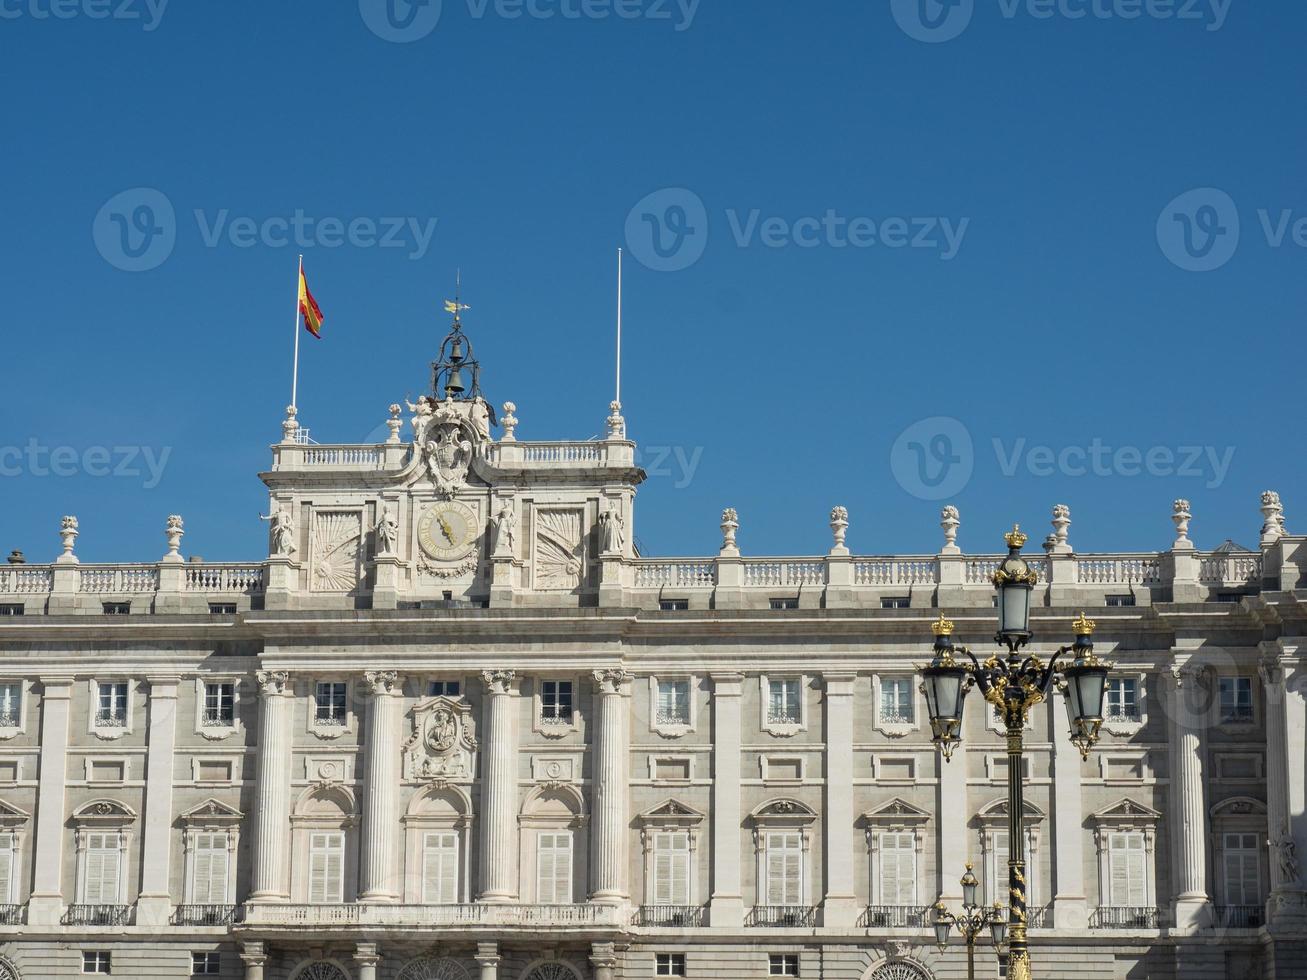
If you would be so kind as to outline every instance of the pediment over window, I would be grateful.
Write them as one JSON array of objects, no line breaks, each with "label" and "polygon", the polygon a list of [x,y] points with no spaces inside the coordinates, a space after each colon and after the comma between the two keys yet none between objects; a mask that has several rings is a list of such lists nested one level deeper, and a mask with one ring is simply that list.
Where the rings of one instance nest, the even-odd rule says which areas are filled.
[{"label": "pediment over window", "polygon": [[1128,798],[1124,798],[1092,814],[1089,819],[1096,824],[1103,825],[1123,826],[1127,825],[1146,826],[1156,825],[1161,816],[1160,812],[1143,804]]},{"label": "pediment over window", "polygon": [[751,822],[761,825],[802,826],[811,823],[817,819],[817,813],[802,802],[790,799],[780,799],[766,802],[755,809],[750,815]]},{"label": "pediment over window", "polygon": [[1249,797],[1235,797],[1220,801],[1212,806],[1210,813],[1213,819],[1265,818],[1267,811],[1266,805],[1260,801]]},{"label": "pediment over window", "polygon": [[912,826],[924,823],[931,819],[930,813],[902,799],[896,798],[862,814],[862,818],[867,824],[879,827],[896,826]]},{"label": "pediment over window", "polygon": [[183,824],[203,826],[210,825],[226,825],[240,822],[244,815],[240,811],[218,800],[211,798],[205,801],[181,814],[180,818]]},{"label": "pediment over window", "polygon": [[[1008,800],[1003,797],[984,806],[978,811],[976,819],[982,824],[1007,824],[1009,812]],[[1023,801],[1023,821],[1028,824],[1037,824],[1046,819],[1046,814],[1041,808],[1028,801]]]},{"label": "pediment over window", "polygon": [[113,800],[95,800],[83,805],[74,812],[71,819],[75,824],[89,826],[104,825],[117,827],[137,820],[137,813],[124,803]]},{"label": "pediment over window", "polygon": [[675,799],[669,799],[638,816],[638,820],[641,824],[662,826],[691,827],[699,825],[705,818],[705,814]]},{"label": "pediment over window", "polygon": [[7,829],[13,829],[26,823],[30,818],[30,814],[7,802],[0,801],[0,827]]}]

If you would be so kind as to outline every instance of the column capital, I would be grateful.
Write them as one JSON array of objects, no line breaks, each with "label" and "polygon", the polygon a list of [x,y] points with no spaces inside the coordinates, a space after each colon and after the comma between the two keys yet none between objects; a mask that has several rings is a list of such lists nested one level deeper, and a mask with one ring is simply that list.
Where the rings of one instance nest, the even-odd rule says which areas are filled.
[{"label": "column capital", "polygon": [[516,680],[516,671],[507,669],[498,670],[482,670],[481,675],[482,680],[490,694],[495,695],[511,694]]},{"label": "column capital", "polygon": [[630,680],[632,675],[620,666],[595,669],[592,675],[602,694],[607,695],[617,695],[622,693],[623,686]]},{"label": "column capital", "polygon": [[370,942],[357,943],[355,953],[353,958],[355,962],[361,966],[375,966],[379,964],[382,958],[379,953],[378,943]]},{"label": "column capital", "polygon": [[501,961],[498,944],[493,943],[478,943],[474,956],[475,961],[482,967],[488,967],[497,966]]},{"label": "column capital", "polygon": [[261,697],[270,697],[287,695],[291,693],[289,689],[291,685],[290,672],[283,670],[277,670],[271,671],[261,670],[256,672],[255,678]]},{"label": "column capital", "polygon": [[364,672],[364,680],[367,693],[374,697],[397,695],[402,695],[403,679],[396,670],[370,670]]},{"label": "column capital", "polygon": [[76,679],[71,675],[41,675],[39,679],[43,689],[43,698],[48,699],[69,699],[71,695],[71,689]]},{"label": "column capital", "polygon": [[856,671],[828,671],[821,674],[827,696],[850,697],[854,694],[854,685],[858,676]]},{"label": "column capital", "polygon": [[150,698],[163,697],[175,698],[177,694],[177,689],[181,683],[182,677],[178,674],[147,674],[146,680],[150,687],[149,694]]},{"label": "column capital", "polygon": [[589,962],[597,969],[615,969],[618,964],[615,945],[611,943],[593,943]]},{"label": "column capital", "polygon": [[266,964],[267,958],[264,943],[260,942],[247,942],[242,944],[239,954],[241,960],[248,966],[262,966]]},{"label": "column capital", "polygon": [[709,676],[713,684],[713,697],[742,697],[742,688],[745,678],[742,673],[734,672],[710,672]]}]

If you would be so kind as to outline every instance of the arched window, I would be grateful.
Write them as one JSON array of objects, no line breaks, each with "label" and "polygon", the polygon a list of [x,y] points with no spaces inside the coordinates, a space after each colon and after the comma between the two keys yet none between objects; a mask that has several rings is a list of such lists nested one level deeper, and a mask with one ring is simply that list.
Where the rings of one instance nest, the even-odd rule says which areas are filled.
[{"label": "arched window", "polygon": [[581,980],[580,976],[570,965],[557,961],[537,964],[527,974],[524,980]]},{"label": "arched window", "polygon": [[120,802],[112,800],[96,800],[82,806],[72,815],[78,859],[77,904],[105,909],[128,904],[130,874],[127,861],[133,826],[138,816],[131,808]]},{"label": "arched window", "polygon": [[354,798],[348,788],[338,784],[322,783],[308,788],[300,798],[291,817],[293,857],[292,893],[296,901],[314,904],[341,904],[353,897],[356,886],[356,849],[353,830],[356,824]]},{"label": "arched window", "polygon": [[525,901],[543,905],[568,904],[584,900],[586,895],[587,852],[586,817],[583,798],[573,785],[562,784],[538,787],[525,801],[521,818],[521,866],[523,870],[522,889]]},{"label": "arched window", "polygon": [[470,843],[471,809],[469,800],[460,788],[448,786],[443,788],[433,787],[415,796],[404,819],[406,855],[405,900],[411,904],[453,904],[470,901]]},{"label": "arched window", "polygon": [[423,957],[410,961],[398,974],[396,980],[471,980],[469,972],[458,962],[450,958]]},{"label": "arched window", "polygon": [[300,968],[294,975],[294,980],[349,980],[348,974],[340,967],[333,963],[325,961],[318,961],[309,963]]},{"label": "arched window", "polygon": [[906,962],[894,962],[884,964],[871,973],[868,980],[931,980],[930,975],[923,969],[913,964]]},{"label": "arched window", "polygon": [[0,957],[0,980],[21,980],[21,976],[16,967],[6,959]]}]

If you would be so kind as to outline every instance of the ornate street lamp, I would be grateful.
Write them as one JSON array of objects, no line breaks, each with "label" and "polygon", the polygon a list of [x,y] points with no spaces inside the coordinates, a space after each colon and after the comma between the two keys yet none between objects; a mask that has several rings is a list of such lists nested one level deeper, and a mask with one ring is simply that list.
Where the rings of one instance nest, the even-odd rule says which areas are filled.
[{"label": "ornate street lamp", "polygon": [[972,866],[969,862],[961,882],[963,897],[963,914],[949,913],[941,900],[934,907],[935,916],[932,925],[940,951],[945,950],[952,927],[956,925],[966,942],[968,957],[968,980],[974,980],[974,949],[978,936],[988,928],[996,951],[1002,946],[1006,935],[1006,926],[1003,907],[996,901],[992,907],[982,908],[977,902],[978,882],[972,871]]},{"label": "ornate street lamp", "polygon": [[[1009,868],[1009,980],[1031,980],[1027,935],[1027,885],[1025,877],[1022,764],[1024,728],[1031,708],[1045,700],[1055,686],[1066,695],[1072,742],[1086,759],[1101,730],[1107,673],[1112,665],[1096,659],[1091,638],[1095,625],[1082,614],[1072,623],[1076,636],[1073,647],[1059,647],[1046,666],[1036,655],[1022,655],[1020,651],[1032,637],[1029,620],[1031,594],[1038,575],[1019,554],[1027,539],[1016,525],[1005,537],[1009,551],[992,576],[998,595],[999,628],[995,638],[1007,655],[994,654],[982,663],[968,648],[952,643],[953,624],[942,615],[931,627],[935,636],[933,661],[921,671],[934,740],[947,762],[961,739],[964,698],[973,685],[979,687],[983,697],[999,711],[1006,729],[1008,762]],[[1058,659],[1070,653],[1073,661],[1059,669]]]}]

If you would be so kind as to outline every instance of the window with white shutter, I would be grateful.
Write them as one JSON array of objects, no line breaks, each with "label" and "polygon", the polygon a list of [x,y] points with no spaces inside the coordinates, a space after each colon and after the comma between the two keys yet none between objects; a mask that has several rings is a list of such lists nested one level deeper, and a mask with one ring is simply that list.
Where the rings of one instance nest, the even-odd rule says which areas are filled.
[{"label": "window with white shutter", "polygon": [[455,904],[458,900],[458,870],[459,866],[458,835],[457,831],[434,831],[426,833],[424,840],[423,861],[423,899],[426,904]]},{"label": "window with white shutter", "polygon": [[1249,833],[1225,833],[1223,838],[1224,904],[1231,906],[1250,906],[1261,905],[1262,899],[1260,877],[1260,855],[1257,843],[1258,835]]},{"label": "window with white shutter", "polygon": [[653,905],[690,906],[690,860],[689,833],[682,831],[661,831],[654,834],[654,874]]},{"label": "window with white shutter", "polygon": [[909,832],[887,832],[880,835],[880,904],[887,906],[917,906],[915,834]]},{"label": "window with white shutter", "polygon": [[228,900],[228,885],[229,863],[228,836],[226,832],[206,832],[196,834],[193,839],[192,903],[200,905],[225,905]]},{"label": "window with white shutter", "polygon": [[1108,906],[1140,908],[1147,906],[1147,860],[1144,833],[1135,831],[1110,833],[1109,838],[1109,887]]},{"label": "window with white shutter", "polygon": [[772,906],[797,906],[805,904],[802,898],[802,869],[803,853],[801,832],[773,831],[767,833],[765,854],[766,882],[766,904]]},{"label": "window with white shutter", "polygon": [[310,833],[309,878],[309,902],[315,904],[339,904],[344,902],[344,832],[321,832],[315,831]]},{"label": "window with white shutter", "polygon": [[537,900],[539,904],[572,904],[572,835],[570,831],[541,831],[537,841]]},{"label": "window with white shutter", "polygon": [[121,904],[120,888],[121,872],[121,840],[119,833],[92,832],[87,834],[84,855],[86,866],[84,877],[83,900],[85,904]]},{"label": "window with white shutter", "polygon": [[16,836],[11,833],[0,833],[0,903],[7,904],[16,903],[15,890],[14,886],[16,875]]}]

